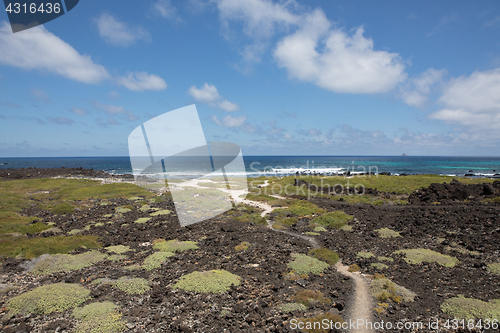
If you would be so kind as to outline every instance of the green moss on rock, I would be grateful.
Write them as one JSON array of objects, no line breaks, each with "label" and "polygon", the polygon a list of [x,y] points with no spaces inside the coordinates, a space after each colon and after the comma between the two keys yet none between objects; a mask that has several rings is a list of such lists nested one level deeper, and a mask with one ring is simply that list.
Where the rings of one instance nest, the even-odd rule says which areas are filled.
[{"label": "green moss on rock", "polygon": [[316,275],[322,274],[324,270],[330,266],[330,265],[324,262],[306,255],[302,254],[291,254],[294,260],[287,264],[289,268],[290,268],[298,274],[302,275],[303,274],[318,274]]},{"label": "green moss on rock", "polygon": [[75,307],[89,299],[90,291],[76,284],[56,283],[39,287],[33,290],[15,297],[8,302],[7,307],[12,314],[27,314],[31,313],[40,314],[49,314],[55,312],[60,312]]},{"label": "green moss on rock", "polygon": [[308,252],[308,254],[331,265],[335,265],[339,259],[339,258],[338,254],[334,251],[330,250],[326,248],[316,248],[318,249],[313,249]]},{"label": "green moss on rock", "polygon": [[117,246],[111,246],[105,247],[105,251],[106,250],[109,252],[117,253],[118,254],[122,254],[127,252],[131,250],[129,246],[119,245],[115,245]]},{"label": "green moss on rock", "polygon": [[196,271],[181,277],[177,283],[171,288],[176,289],[178,288],[187,291],[215,293],[221,293],[227,291],[231,285],[240,285],[240,277],[224,270],[212,270],[202,272]]},{"label": "green moss on rock", "polygon": [[376,255],[370,252],[362,251],[361,251],[356,254],[356,257],[361,258],[367,259],[371,258],[375,256]]},{"label": "green moss on rock", "polygon": [[142,217],[144,218],[140,218],[134,221],[136,223],[142,224],[147,222],[152,218]]}]

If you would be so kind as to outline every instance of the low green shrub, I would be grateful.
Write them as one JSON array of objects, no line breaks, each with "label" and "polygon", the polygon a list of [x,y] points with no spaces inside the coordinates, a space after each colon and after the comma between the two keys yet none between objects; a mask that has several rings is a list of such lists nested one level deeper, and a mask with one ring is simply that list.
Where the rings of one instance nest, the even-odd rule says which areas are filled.
[{"label": "low green shrub", "polygon": [[348,267],[348,271],[351,272],[351,273],[360,271],[360,267],[356,264],[353,264]]},{"label": "low green shrub", "polygon": [[304,306],[308,307],[313,303],[331,304],[331,300],[325,297],[323,293],[319,291],[315,290],[304,289],[306,290],[301,290],[296,293],[293,297],[293,300],[297,303],[303,304]]},{"label": "low green shrub", "polygon": [[128,294],[142,294],[150,290],[149,283],[146,279],[141,278],[137,278],[121,277],[115,282],[114,286],[118,289]]},{"label": "low green shrub", "polygon": [[367,259],[375,257],[375,254],[374,254],[370,252],[361,251],[356,254],[356,257],[360,258]]},{"label": "low green shrub", "polygon": [[291,254],[294,260],[288,263],[288,267],[294,271],[299,275],[312,273],[318,275],[322,273],[326,269],[331,266],[324,262],[306,255],[302,254]]},{"label": "low green shrub", "polygon": [[240,277],[224,270],[212,270],[202,272],[196,271],[181,277],[177,283],[171,288],[175,289],[179,288],[188,291],[219,293],[227,291],[231,285],[240,285]]},{"label": "low green shrub", "polygon": [[166,259],[175,255],[173,252],[165,252],[159,251],[161,252],[156,252],[152,254],[145,259],[143,264],[142,266],[145,270],[150,271],[156,268],[162,267],[161,266],[161,265]]},{"label": "low green shrub", "polygon": [[423,262],[429,262],[427,263],[435,262],[442,266],[447,267],[453,267],[461,262],[454,257],[442,254],[428,249],[419,248],[417,249],[404,249],[393,252],[396,254],[401,254],[405,255],[405,261],[411,264],[419,264]]},{"label": "low green shrub", "polygon": [[492,263],[487,265],[487,270],[492,273],[500,275],[500,263]]},{"label": "low green shrub", "polygon": [[74,255],[66,254],[44,255],[39,258],[34,259],[35,263],[31,273],[37,275],[43,275],[67,271],[76,270],[91,266],[95,263],[105,259],[108,255],[95,251],[89,251],[84,253]]},{"label": "low green shrub", "polygon": [[382,263],[372,263],[370,266],[380,270],[388,268],[388,266]]},{"label": "low green shrub", "polygon": [[382,238],[390,238],[401,237],[400,233],[396,231],[392,230],[388,228],[381,228],[381,229],[374,230],[379,233],[379,237]]},{"label": "low green shrub", "polygon": [[51,212],[54,214],[69,214],[74,213],[75,209],[75,207],[69,203],[63,202],[65,203],[60,203],[51,209]]},{"label": "low green shrub", "polygon": [[72,315],[78,320],[82,322],[77,325],[75,332],[78,333],[108,333],[121,332],[126,329],[126,323],[121,319],[122,315],[118,310],[118,306],[109,301],[90,303],[82,308],[75,308]]},{"label": "low green shrub", "polygon": [[318,248],[316,249],[312,249],[307,253],[310,255],[331,265],[335,265],[338,262],[339,258],[338,254],[334,251],[324,248]]},{"label": "low green shrub", "polygon": [[325,226],[329,226],[333,228],[338,229],[344,226],[348,225],[348,222],[353,219],[353,216],[347,214],[342,211],[335,211],[328,213],[324,214],[315,218],[310,221],[311,224],[317,224]]},{"label": "low green shrub", "polygon": [[244,251],[248,249],[251,245],[249,242],[243,242],[239,244],[240,245],[235,246],[235,250],[238,251]]},{"label": "low green shrub", "polygon": [[163,239],[160,239],[153,242],[154,243],[153,248],[163,252],[182,252],[187,250],[191,250],[198,249],[197,242],[189,241],[179,241],[176,239],[171,240],[167,241]]},{"label": "low green shrub", "polygon": [[[330,329],[332,322],[334,326],[336,322],[343,323],[344,321],[340,316],[331,314],[330,312],[326,312],[325,314],[316,316],[315,317],[311,317],[300,319],[300,322],[302,322],[304,327],[303,331],[309,333],[328,333],[332,331]],[[323,321],[329,322],[328,328],[322,325]]]},{"label": "low green shrub", "polygon": [[165,215],[171,214],[169,213],[173,212],[167,209],[165,210],[161,210],[151,213],[150,216],[154,216]]},{"label": "low green shrub", "polygon": [[472,319],[491,320],[500,320],[500,300],[496,299],[489,302],[485,302],[478,299],[466,298],[462,295],[457,296],[459,297],[454,297],[447,300],[440,306],[442,311],[455,317],[455,318],[468,320]]},{"label": "low green shrub", "polygon": [[414,298],[416,295],[415,293],[393,282],[386,278],[383,274],[379,274],[374,276],[374,278],[370,284],[369,290],[373,297],[382,302],[386,301],[390,299],[398,303],[403,300],[406,302],[413,302]]},{"label": "low green shrub", "polygon": [[392,262],[395,260],[391,257],[379,256],[378,255],[377,260],[380,261]]},{"label": "low green shrub", "polygon": [[11,313],[16,314],[27,314],[31,313],[42,314],[49,314],[55,312],[60,312],[75,307],[89,299],[90,291],[76,284],[56,283],[39,287],[33,290],[15,297],[8,301],[7,306]]},{"label": "low green shrub", "polygon": [[312,230],[315,232],[325,232],[328,230],[323,227],[319,226],[317,227],[316,227]]},{"label": "low green shrub", "polygon": [[122,254],[127,252],[131,250],[129,246],[119,245],[115,245],[117,246],[110,246],[103,248],[109,252],[117,253],[118,254]]},{"label": "low green shrub", "polygon": [[317,236],[321,234],[314,232],[313,232],[306,232],[304,233],[308,236]]}]

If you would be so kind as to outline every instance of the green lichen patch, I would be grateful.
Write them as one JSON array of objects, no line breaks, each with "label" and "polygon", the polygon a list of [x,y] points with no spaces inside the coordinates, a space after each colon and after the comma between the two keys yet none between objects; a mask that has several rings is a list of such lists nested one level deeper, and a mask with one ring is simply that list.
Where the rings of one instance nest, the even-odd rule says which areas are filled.
[{"label": "green lichen patch", "polygon": [[334,251],[330,250],[326,248],[316,248],[318,249],[313,249],[308,252],[308,254],[331,265],[335,265],[339,259],[339,258],[338,254]]},{"label": "green lichen patch", "polygon": [[397,303],[402,301],[409,302],[413,302],[416,295],[415,293],[393,282],[388,279],[382,274],[376,274],[370,285],[369,290],[373,297],[379,301],[384,302],[390,299],[391,300]]},{"label": "green lichen patch", "polygon": [[349,225],[345,225],[341,227],[340,226],[339,230],[346,231],[352,231],[353,227]]},{"label": "green lichen patch", "polygon": [[380,261],[392,262],[395,260],[391,257],[379,256],[378,255],[377,260]]},{"label": "green lichen patch", "polygon": [[324,272],[330,265],[324,262],[306,255],[302,254],[291,254],[294,260],[288,263],[288,267],[298,274],[300,275],[305,274],[309,274],[309,273],[318,275]]},{"label": "green lichen patch", "polygon": [[361,251],[356,254],[356,257],[365,259],[369,259],[370,258],[375,257],[375,254],[374,254],[370,252]]},{"label": "green lichen patch", "polygon": [[149,283],[146,279],[141,278],[137,278],[121,277],[115,282],[114,286],[118,289],[128,294],[142,294],[150,290]]},{"label": "green lichen patch", "polygon": [[129,197],[128,200],[133,201],[140,201],[145,199],[137,196],[133,196],[135,197]]},{"label": "green lichen patch", "polygon": [[389,268],[388,267],[386,264],[380,263],[372,263],[370,266],[380,270],[385,269]]},{"label": "green lichen patch", "polygon": [[302,311],[306,310],[307,307],[304,305],[300,303],[284,303],[279,306],[279,309],[283,311],[284,312]]},{"label": "green lichen patch", "polygon": [[8,302],[7,307],[12,314],[27,314],[31,313],[42,314],[49,314],[55,312],[60,312],[75,307],[89,299],[90,291],[76,284],[56,283],[39,287],[33,290],[15,297]]},{"label": "green lichen patch", "polygon": [[198,249],[197,242],[189,241],[178,241],[177,239],[166,241],[162,239],[161,239],[154,241],[154,243],[153,248],[163,252],[182,252],[187,250],[191,250]]},{"label": "green lichen patch", "polygon": [[500,263],[492,263],[487,265],[487,270],[492,273],[500,275]]},{"label": "green lichen patch", "polygon": [[348,225],[348,222],[353,219],[353,216],[347,214],[342,211],[335,211],[333,212],[327,213],[317,217],[311,220],[310,224],[317,224],[325,226],[329,226],[333,228],[338,229],[344,226]]},{"label": "green lichen patch", "polygon": [[134,221],[136,223],[142,224],[147,222],[152,218],[142,217],[144,218],[140,218]]},{"label": "green lichen patch", "polygon": [[177,283],[171,288],[176,289],[178,288],[187,291],[215,293],[221,293],[227,291],[231,285],[240,285],[240,277],[225,270],[212,270],[202,272],[196,271],[181,277]]},{"label": "green lichen patch", "polygon": [[319,226],[316,227],[312,230],[315,232],[326,232],[327,230],[326,228]]},{"label": "green lichen patch", "polygon": [[305,232],[306,235],[311,236],[318,236],[321,234],[314,232]]},{"label": "green lichen patch", "polygon": [[122,315],[118,310],[118,306],[108,301],[103,302],[90,303],[82,308],[75,308],[72,315],[81,322],[76,328],[76,333],[108,333],[121,332],[126,329],[126,323],[121,319]]},{"label": "green lichen patch", "polygon": [[312,303],[330,304],[331,300],[325,297],[323,293],[317,290],[313,290],[305,289],[306,290],[301,290],[296,293],[293,297],[293,300],[297,303],[303,304],[304,306],[309,307]]},{"label": "green lichen patch", "polygon": [[447,300],[440,306],[442,311],[455,317],[455,318],[468,320],[473,319],[490,320],[490,322],[494,320],[500,320],[500,300],[498,299],[488,302],[477,299],[469,298],[465,298],[462,294],[457,297],[454,297]]},{"label": "green lichen patch", "polygon": [[393,252],[396,254],[401,254],[405,255],[405,261],[411,264],[419,264],[423,262],[429,262],[427,263],[435,262],[442,266],[447,267],[453,267],[461,262],[456,258],[433,251],[428,249],[419,248],[417,249],[406,249],[400,250]]},{"label": "green lichen patch", "polygon": [[167,215],[169,214],[173,211],[171,211],[167,209],[168,210],[161,210],[151,213],[150,216],[152,216]]},{"label": "green lichen patch", "polygon": [[66,254],[44,255],[34,260],[34,266],[30,273],[37,275],[44,275],[59,272],[76,270],[91,266],[95,263],[105,259],[108,255],[95,251],[91,251],[75,255]]},{"label": "green lichen patch", "polygon": [[162,267],[161,266],[161,265],[166,259],[175,255],[173,252],[165,252],[159,251],[161,252],[156,252],[152,254],[145,259],[143,264],[142,266],[145,270],[150,271],[156,268]]},{"label": "green lichen patch", "polygon": [[109,252],[117,253],[118,254],[122,254],[127,252],[131,250],[129,246],[119,245],[115,245],[117,246],[111,246],[105,247],[105,251],[106,250]]},{"label": "green lichen patch", "polygon": [[387,228],[382,228],[380,229],[374,230],[378,232],[380,238],[390,238],[401,237],[400,233],[391,229]]}]

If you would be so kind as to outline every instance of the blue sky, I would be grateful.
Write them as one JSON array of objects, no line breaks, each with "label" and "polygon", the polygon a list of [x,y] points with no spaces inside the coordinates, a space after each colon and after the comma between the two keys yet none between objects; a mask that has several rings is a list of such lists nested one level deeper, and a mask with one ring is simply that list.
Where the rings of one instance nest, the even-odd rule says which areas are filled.
[{"label": "blue sky", "polygon": [[40,27],[12,34],[6,13],[0,14],[0,156],[128,156],[127,137],[133,129],[153,117],[190,104],[196,104],[207,141],[227,141],[239,144],[244,155],[437,155],[499,156],[500,142],[500,1],[354,1],[184,0],[108,0],[104,1],[81,1],[71,12]]}]

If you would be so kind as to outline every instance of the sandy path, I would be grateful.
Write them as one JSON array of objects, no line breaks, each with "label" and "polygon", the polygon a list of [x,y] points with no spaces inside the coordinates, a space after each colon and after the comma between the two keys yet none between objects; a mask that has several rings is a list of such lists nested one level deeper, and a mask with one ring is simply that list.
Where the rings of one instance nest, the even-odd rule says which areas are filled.
[{"label": "sandy path", "polygon": [[[356,323],[360,323],[358,328],[349,330],[349,332],[364,333],[370,333],[375,331],[365,328],[365,323],[369,321],[373,323],[371,313],[373,307],[372,298],[369,292],[369,283],[366,278],[358,272],[352,273],[348,271],[348,267],[342,264],[341,259],[336,263],[335,267],[340,273],[353,279],[354,283],[354,293],[352,301],[346,310],[349,316],[347,320]],[[321,247],[315,238],[300,234],[297,234],[289,231],[274,229],[271,220],[267,220],[269,228],[274,231],[284,233],[288,235],[306,240],[315,248]],[[239,202],[262,209],[263,211],[261,215],[263,217],[274,210],[270,205],[264,202],[259,202],[238,198]]]}]

